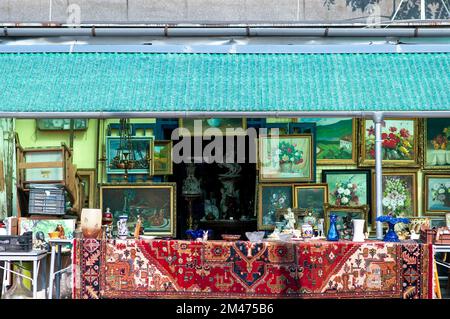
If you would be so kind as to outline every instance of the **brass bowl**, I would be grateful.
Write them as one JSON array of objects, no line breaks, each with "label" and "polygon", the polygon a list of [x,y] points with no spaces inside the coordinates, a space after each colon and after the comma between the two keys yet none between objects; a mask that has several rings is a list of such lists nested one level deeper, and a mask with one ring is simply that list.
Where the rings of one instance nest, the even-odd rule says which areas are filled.
[{"label": "brass bowl", "polygon": [[52,232],[49,232],[48,234],[50,238],[51,239],[55,239],[59,238],[60,234],[60,232],[56,231]]}]

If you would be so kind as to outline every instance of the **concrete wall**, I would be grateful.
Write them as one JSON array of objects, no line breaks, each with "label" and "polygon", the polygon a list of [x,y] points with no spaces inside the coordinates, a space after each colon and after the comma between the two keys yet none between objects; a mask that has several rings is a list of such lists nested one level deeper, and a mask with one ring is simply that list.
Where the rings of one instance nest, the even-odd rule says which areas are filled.
[{"label": "concrete wall", "polygon": [[[151,22],[159,23],[176,22],[192,22],[196,23],[209,22],[286,22],[319,21],[323,22],[340,21],[365,21],[373,8],[372,4],[378,4],[379,15],[385,20],[392,16],[401,0],[0,0],[0,22],[19,23],[42,22],[77,23],[103,22],[116,23]],[[402,7],[398,18],[419,18],[419,0],[407,0]],[[428,18],[442,18],[448,16],[439,0],[428,0],[427,13]]]}]

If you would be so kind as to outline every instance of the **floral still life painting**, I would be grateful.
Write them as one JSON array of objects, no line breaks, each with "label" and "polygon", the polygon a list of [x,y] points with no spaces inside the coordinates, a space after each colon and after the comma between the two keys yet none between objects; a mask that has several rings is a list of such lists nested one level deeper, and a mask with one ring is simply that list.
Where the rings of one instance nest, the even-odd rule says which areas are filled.
[{"label": "floral still life painting", "polygon": [[396,217],[402,217],[413,216],[417,212],[416,208],[415,183],[415,173],[410,174],[398,175],[396,173],[392,173],[392,175],[387,175],[383,174],[383,194],[382,201],[383,211],[384,215],[389,214]]},{"label": "floral still life painting", "polygon": [[[395,166],[416,164],[417,160],[417,151],[418,147],[417,138],[417,120],[409,120],[394,119],[390,120],[386,120],[382,122],[382,153],[383,165],[388,165]],[[373,120],[364,120],[362,127],[362,144],[361,165],[374,165],[375,161],[375,126]]]},{"label": "floral still life painting", "polygon": [[447,212],[450,212],[450,175],[433,175],[425,175],[424,179],[425,201],[424,213],[427,215],[443,215]]},{"label": "floral still life painting", "polygon": [[328,184],[329,194],[329,204],[337,206],[358,206],[368,204],[370,196],[370,170],[322,170],[322,181]]},{"label": "floral still life painting", "polygon": [[276,222],[277,210],[284,209],[291,207],[293,203],[292,196],[292,184],[269,184],[263,183],[259,184],[258,191],[258,230],[270,230],[274,228]]},{"label": "floral still life painting", "polygon": [[259,156],[260,164],[260,181],[311,181],[316,177],[312,175],[314,166],[312,152],[312,135],[308,134],[300,134],[296,135],[272,136],[260,136],[260,152]]}]

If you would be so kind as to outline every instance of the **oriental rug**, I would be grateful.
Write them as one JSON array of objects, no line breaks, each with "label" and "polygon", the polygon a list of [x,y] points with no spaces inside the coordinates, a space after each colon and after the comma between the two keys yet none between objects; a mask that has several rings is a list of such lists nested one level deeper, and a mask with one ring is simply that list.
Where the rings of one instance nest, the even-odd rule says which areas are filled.
[{"label": "oriental rug", "polygon": [[78,240],[74,247],[74,263],[75,269],[74,298],[195,298],[199,297],[216,298],[430,298],[432,289],[430,259],[432,251],[431,246],[414,243],[401,243],[367,242],[363,243],[343,242],[327,242],[287,243],[267,242],[261,243],[210,241],[204,243],[178,240],[160,241],[110,240],[106,241]]}]

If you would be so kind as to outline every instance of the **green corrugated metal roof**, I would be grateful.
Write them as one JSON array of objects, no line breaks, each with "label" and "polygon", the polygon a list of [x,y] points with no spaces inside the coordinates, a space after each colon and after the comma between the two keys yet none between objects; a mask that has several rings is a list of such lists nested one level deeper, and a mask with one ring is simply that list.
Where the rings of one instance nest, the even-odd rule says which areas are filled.
[{"label": "green corrugated metal roof", "polygon": [[358,54],[206,54],[140,53],[47,53],[16,54],[0,54],[0,112],[76,111],[97,112],[160,111],[364,111],[388,110],[393,111],[426,110],[444,110],[450,108],[450,53]]}]

